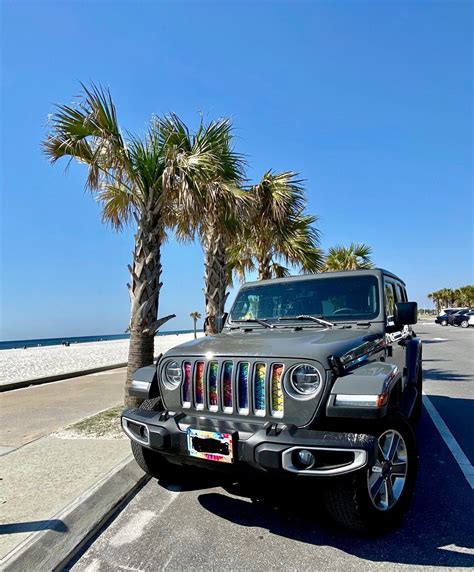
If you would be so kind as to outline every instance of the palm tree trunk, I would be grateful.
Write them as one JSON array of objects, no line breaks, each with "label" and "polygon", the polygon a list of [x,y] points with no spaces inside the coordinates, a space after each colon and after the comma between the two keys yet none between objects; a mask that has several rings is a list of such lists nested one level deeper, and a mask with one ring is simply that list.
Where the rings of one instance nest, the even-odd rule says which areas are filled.
[{"label": "palm tree trunk", "polygon": [[194,324],[194,339],[198,338],[197,337],[197,318],[193,318]]},{"label": "palm tree trunk", "polygon": [[271,270],[270,265],[271,259],[267,256],[264,257],[259,259],[257,259],[258,263],[258,280],[263,280],[270,279],[271,277]]},{"label": "palm tree trunk", "polygon": [[130,339],[127,374],[125,388],[125,407],[137,407],[141,401],[129,395],[129,390],[135,371],[139,368],[153,363],[154,355],[154,337],[159,327],[175,315],[169,316],[158,320],[159,295],[162,284],[160,280],[161,270],[161,221],[154,219],[151,215],[147,214],[137,221],[138,228],[135,237],[135,246],[133,256],[133,266],[128,266],[132,280],[128,285],[131,302]]},{"label": "palm tree trunk", "polygon": [[215,335],[220,329],[216,321],[216,316],[223,316],[227,296],[226,292],[227,286],[226,261],[226,246],[224,238],[212,229],[205,238],[204,244],[205,254],[205,292],[206,314],[206,335]]}]

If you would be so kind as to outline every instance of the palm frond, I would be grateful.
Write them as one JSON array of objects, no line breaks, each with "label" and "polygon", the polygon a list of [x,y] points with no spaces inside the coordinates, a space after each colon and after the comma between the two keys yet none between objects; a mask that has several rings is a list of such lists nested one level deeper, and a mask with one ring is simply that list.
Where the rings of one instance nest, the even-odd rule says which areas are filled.
[{"label": "palm frond", "polygon": [[370,246],[363,244],[351,243],[349,247],[346,247],[339,245],[329,248],[328,253],[326,257],[324,269],[328,271],[367,269],[374,268],[371,259],[372,250]]},{"label": "palm frond", "polygon": [[102,205],[102,217],[103,221],[111,224],[114,229],[119,230],[130,221],[134,206],[134,198],[126,188],[111,185],[107,185],[102,190],[97,193],[97,199]]}]

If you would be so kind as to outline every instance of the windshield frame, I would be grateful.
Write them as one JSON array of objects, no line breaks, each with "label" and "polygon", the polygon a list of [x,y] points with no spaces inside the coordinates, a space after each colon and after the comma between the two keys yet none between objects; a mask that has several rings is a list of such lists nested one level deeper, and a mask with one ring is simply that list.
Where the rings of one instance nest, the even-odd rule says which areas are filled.
[{"label": "windshield frame", "polygon": [[[303,282],[319,280],[329,280],[354,278],[357,276],[371,277],[377,282],[376,293],[377,298],[376,303],[378,312],[375,316],[367,317],[361,317],[360,313],[356,318],[351,318],[347,315],[340,319],[335,315],[314,314],[314,317],[320,318],[327,321],[334,322],[335,326],[347,324],[354,324],[361,323],[365,324],[372,323],[384,322],[385,316],[382,274],[376,271],[360,273],[360,274],[350,271],[346,273],[341,272],[329,273],[325,273],[321,275],[307,275],[298,277],[294,280],[277,279],[261,281],[263,283],[252,282],[241,287],[229,311],[226,322],[227,327],[242,325],[242,318],[232,320],[232,314],[236,303],[241,292],[248,289],[261,288],[272,286],[278,283],[283,284],[285,283],[292,284],[299,282]],[[291,320],[289,319],[284,321],[277,318],[260,316],[257,318],[267,322],[278,328],[292,328],[296,325],[300,327],[322,327],[314,321]],[[251,327],[264,328],[257,323],[253,323]],[[328,274],[335,274],[331,276]]]}]

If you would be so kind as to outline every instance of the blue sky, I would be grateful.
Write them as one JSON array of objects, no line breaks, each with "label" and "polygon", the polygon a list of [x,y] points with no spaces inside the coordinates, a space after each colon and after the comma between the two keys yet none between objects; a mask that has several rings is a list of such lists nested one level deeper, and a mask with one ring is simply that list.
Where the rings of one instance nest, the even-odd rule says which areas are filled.
[{"label": "blue sky", "polygon": [[[412,298],[425,305],[427,292],[446,286],[454,287],[473,282],[473,245],[472,148],[473,124],[472,47],[473,23],[471,2],[428,1],[264,2],[92,2],[2,1],[1,214],[1,294],[0,339],[120,333],[128,326],[127,266],[134,242],[132,229],[118,235],[100,223],[100,208],[84,190],[84,169],[73,165],[65,175],[63,166],[50,167],[39,148],[53,103],[69,103],[79,91],[79,82],[93,80],[111,88],[123,127],[140,134],[151,115],[174,111],[195,126],[201,112],[208,118],[231,116],[235,122],[238,150],[249,157],[249,177],[255,181],[266,169],[299,171],[306,182],[310,211],[319,216],[323,247],[354,241],[372,244],[375,263],[404,277]],[[171,240],[165,248],[160,316],[174,311],[179,317],[168,325],[174,329],[191,327],[189,312],[202,309],[203,261],[200,245],[182,247]]]}]

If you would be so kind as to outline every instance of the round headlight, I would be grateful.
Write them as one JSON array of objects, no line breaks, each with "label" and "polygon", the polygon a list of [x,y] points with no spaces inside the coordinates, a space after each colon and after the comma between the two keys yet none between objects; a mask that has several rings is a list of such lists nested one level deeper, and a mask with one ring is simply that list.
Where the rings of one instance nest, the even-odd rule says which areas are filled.
[{"label": "round headlight", "polygon": [[305,398],[313,397],[319,390],[321,386],[321,377],[319,371],[314,366],[307,364],[302,364],[292,369],[289,373],[289,387],[294,397]]},{"label": "round headlight", "polygon": [[164,379],[165,383],[170,389],[174,389],[180,385],[182,378],[182,371],[180,366],[177,362],[173,361],[169,361],[165,366],[164,371]]}]

